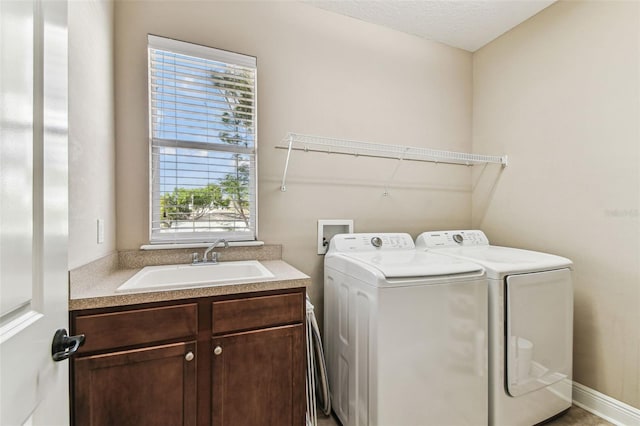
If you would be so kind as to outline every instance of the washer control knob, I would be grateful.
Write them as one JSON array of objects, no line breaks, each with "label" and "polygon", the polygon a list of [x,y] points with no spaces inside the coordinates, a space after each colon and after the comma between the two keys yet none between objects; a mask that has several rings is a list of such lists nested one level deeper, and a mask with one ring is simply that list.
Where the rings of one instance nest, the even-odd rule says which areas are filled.
[{"label": "washer control knob", "polygon": [[383,243],[381,238],[379,237],[374,237],[371,239],[371,243],[373,246],[378,248],[381,247]]},{"label": "washer control knob", "polygon": [[460,234],[454,234],[453,236],[453,240],[457,243],[461,244],[463,241],[463,236]]}]

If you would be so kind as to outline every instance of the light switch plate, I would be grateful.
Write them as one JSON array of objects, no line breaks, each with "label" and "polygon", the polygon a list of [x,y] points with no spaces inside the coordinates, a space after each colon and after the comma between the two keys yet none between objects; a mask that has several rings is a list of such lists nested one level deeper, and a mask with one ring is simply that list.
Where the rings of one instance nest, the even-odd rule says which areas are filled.
[{"label": "light switch plate", "polygon": [[97,243],[100,244],[104,243],[104,236],[105,232],[104,227],[104,220],[102,219],[97,219]]}]

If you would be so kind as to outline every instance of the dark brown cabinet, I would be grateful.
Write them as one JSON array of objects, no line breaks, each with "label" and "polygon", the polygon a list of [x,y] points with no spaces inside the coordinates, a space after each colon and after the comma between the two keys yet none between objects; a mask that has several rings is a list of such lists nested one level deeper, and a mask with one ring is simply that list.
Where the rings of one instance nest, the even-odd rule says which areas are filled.
[{"label": "dark brown cabinet", "polygon": [[75,362],[75,424],[80,425],[105,426],[122,425],[196,425],[196,381],[195,342],[179,343],[78,358]]},{"label": "dark brown cabinet", "polygon": [[122,425],[204,425],[237,426],[248,425],[303,426],[305,413],[305,367],[304,288],[286,290],[205,298],[71,312],[71,333],[86,335],[86,342],[72,362],[72,422],[77,426]]},{"label": "dark brown cabinet", "polygon": [[246,425],[302,425],[304,417],[304,405],[297,402],[299,398],[304,398],[304,361],[298,354],[304,350],[304,330],[302,324],[226,335],[213,339],[214,355],[212,363],[212,418],[215,425],[241,426]]},{"label": "dark brown cabinet", "polygon": [[216,301],[212,303],[212,383],[211,406],[212,425],[230,426],[258,425],[303,425],[305,412],[304,353],[304,294],[293,293]]}]

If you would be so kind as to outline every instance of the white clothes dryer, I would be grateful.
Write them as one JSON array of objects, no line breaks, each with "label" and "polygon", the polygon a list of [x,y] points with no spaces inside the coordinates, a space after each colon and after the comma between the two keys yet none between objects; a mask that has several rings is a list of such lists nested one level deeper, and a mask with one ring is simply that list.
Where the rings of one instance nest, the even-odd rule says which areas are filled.
[{"label": "white clothes dryer", "polygon": [[332,406],[343,426],[367,425],[371,426],[486,425],[488,413],[487,390],[487,281],[482,267],[477,264],[441,255],[416,251],[410,234],[341,234],[333,237],[325,258],[324,337]]},{"label": "white clothes dryer", "polygon": [[416,239],[416,248],[431,253],[439,253],[478,263],[486,269],[489,286],[489,425],[531,426],[563,413],[572,405],[572,359],[573,313],[572,262],[563,257],[532,251],[490,245],[484,233],[478,230],[424,232]]}]

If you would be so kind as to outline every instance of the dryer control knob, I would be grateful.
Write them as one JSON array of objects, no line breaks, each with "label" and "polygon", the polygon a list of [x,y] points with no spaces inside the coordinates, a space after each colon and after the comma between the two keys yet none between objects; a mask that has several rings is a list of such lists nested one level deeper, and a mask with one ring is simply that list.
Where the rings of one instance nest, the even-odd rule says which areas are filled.
[{"label": "dryer control knob", "polygon": [[453,236],[453,240],[457,243],[461,244],[463,241],[463,236],[460,234],[454,234]]},{"label": "dryer control knob", "polygon": [[383,243],[381,238],[379,237],[374,237],[371,239],[371,243],[373,246],[378,248],[381,247]]}]

